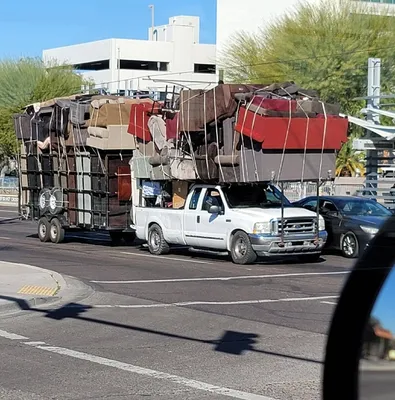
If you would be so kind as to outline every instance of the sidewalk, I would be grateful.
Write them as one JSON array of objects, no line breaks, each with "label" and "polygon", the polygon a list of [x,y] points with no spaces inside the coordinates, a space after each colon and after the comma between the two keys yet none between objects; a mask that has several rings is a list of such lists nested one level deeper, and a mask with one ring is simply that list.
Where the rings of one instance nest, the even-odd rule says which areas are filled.
[{"label": "sidewalk", "polygon": [[42,305],[46,305],[58,303],[63,300],[73,298],[84,295],[89,295],[93,290],[88,286],[74,279],[65,277],[55,272],[40,268],[23,264],[18,264],[0,261],[0,314],[9,313],[24,310]]}]

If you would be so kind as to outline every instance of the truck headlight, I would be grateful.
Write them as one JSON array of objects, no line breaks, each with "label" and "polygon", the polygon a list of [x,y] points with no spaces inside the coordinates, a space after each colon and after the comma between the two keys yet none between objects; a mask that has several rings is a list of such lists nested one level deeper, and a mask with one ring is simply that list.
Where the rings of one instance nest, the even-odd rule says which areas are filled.
[{"label": "truck headlight", "polygon": [[321,216],[319,216],[319,223],[318,225],[319,231],[324,231],[325,229],[325,221],[323,217]]},{"label": "truck headlight", "polygon": [[253,233],[255,234],[270,233],[270,222],[259,222],[254,224]]},{"label": "truck headlight", "polygon": [[377,234],[378,230],[378,228],[371,227],[367,226],[360,226],[360,227],[364,232],[373,236]]}]

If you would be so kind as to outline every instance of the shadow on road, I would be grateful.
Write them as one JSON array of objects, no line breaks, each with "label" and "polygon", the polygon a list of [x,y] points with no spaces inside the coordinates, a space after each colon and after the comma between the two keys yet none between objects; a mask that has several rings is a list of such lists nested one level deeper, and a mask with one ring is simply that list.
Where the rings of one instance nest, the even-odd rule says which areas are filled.
[{"label": "shadow on road", "polygon": [[215,340],[205,340],[167,332],[114,322],[106,321],[82,315],[95,307],[77,303],[69,303],[59,308],[51,310],[49,309],[40,309],[30,306],[26,301],[8,296],[0,295],[0,299],[16,302],[21,310],[40,313],[45,317],[57,321],[68,319],[72,319],[124,329],[170,338],[205,344],[213,346],[213,350],[218,352],[236,355],[242,355],[249,351],[250,352],[258,353],[276,357],[280,357],[300,361],[322,364],[322,361],[313,359],[257,349],[254,346],[257,342],[259,335],[254,333],[239,332],[233,331],[225,331],[219,339]]}]

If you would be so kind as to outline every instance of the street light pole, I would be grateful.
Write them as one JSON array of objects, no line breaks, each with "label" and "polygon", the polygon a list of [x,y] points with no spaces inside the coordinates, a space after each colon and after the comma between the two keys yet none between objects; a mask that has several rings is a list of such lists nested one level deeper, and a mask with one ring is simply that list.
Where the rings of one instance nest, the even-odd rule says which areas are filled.
[{"label": "street light pole", "polygon": [[149,7],[151,10],[151,39],[154,40],[154,33],[155,17],[155,12],[154,5],[149,5]]}]

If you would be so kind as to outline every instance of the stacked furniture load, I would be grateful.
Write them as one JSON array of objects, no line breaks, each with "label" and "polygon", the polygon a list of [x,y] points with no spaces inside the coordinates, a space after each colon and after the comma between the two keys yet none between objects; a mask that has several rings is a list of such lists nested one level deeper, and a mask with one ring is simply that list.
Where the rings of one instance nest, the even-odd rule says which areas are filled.
[{"label": "stacked furniture load", "polygon": [[313,181],[331,178],[335,168],[336,153],[347,139],[348,120],[339,116],[339,106],[322,102],[315,91],[305,90],[292,83],[261,85],[232,85],[222,84],[208,91],[196,90],[183,90],[170,107],[165,104],[152,107],[142,104],[132,105],[128,132],[134,136],[139,144],[132,161],[135,178],[157,180],[176,180],[239,183],[274,181]]},{"label": "stacked furniture load", "polygon": [[87,229],[109,229],[112,237],[117,241],[122,237],[128,240],[134,236],[129,234],[130,228],[131,186],[130,161],[136,146],[136,140],[127,131],[130,115],[131,104],[141,101],[114,96],[88,95],[76,95],[71,97],[55,99],[27,106],[23,113],[14,115],[14,124],[16,135],[20,142],[20,211],[25,217],[39,220],[39,235],[41,240],[62,241],[65,229],[76,227]]}]

